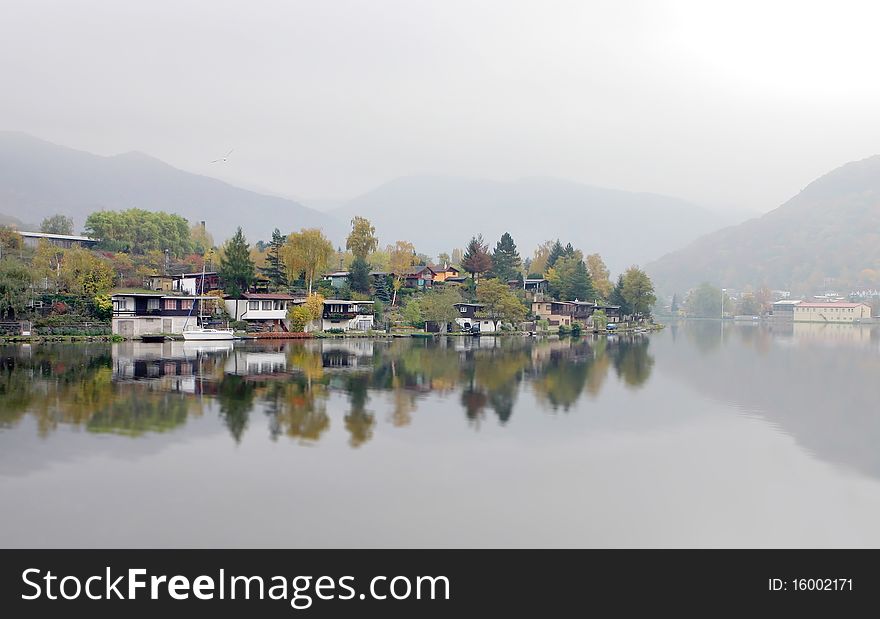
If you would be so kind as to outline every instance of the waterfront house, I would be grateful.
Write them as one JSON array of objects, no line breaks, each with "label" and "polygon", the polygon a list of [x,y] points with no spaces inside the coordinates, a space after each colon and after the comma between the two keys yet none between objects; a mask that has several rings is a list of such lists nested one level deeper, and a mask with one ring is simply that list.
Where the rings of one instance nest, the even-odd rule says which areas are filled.
[{"label": "waterfront house", "polygon": [[857,322],[871,318],[871,307],[865,303],[841,302],[808,302],[804,301],[793,305],[793,321],[798,322],[849,323]]},{"label": "waterfront house", "polygon": [[538,320],[547,320],[551,327],[556,327],[565,326],[570,327],[572,323],[573,304],[569,302],[547,300],[537,301],[532,302],[532,312]]},{"label": "waterfront house", "polygon": [[479,331],[480,333],[495,332],[497,327],[493,320],[483,317],[476,316],[483,311],[484,305],[477,303],[457,303],[453,306],[458,310],[459,314],[455,321],[462,330],[467,331]]},{"label": "waterfront house", "polygon": [[329,299],[324,301],[321,326],[322,330],[339,329],[346,331],[368,331],[372,329],[374,320],[373,309],[374,301],[360,301]]},{"label": "waterfront house", "polygon": [[221,289],[221,285],[219,273],[212,271],[208,271],[204,273],[200,272],[194,273],[184,273],[173,276],[175,280],[173,287],[174,290],[187,294],[195,294],[204,293]]},{"label": "waterfront house", "polygon": [[592,315],[597,311],[604,311],[608,323],[618,323],[621,319],[620,306],[600,304],[596,301],[592,302],[587,302],[575,300],[569,303],[571,307],[571,316],[572,320],[586,326],[592,326]]},{"label": "waterfront house", "polygon": [[227,311],[234,321],[244,321],[248,323],[248,331],[288,331],[287,311],[290,306],[303,303],[305,299],[298,299],[286,293],[243,293],[240,298],[224,297],[224,303]]},{"label": "waterfront house", "polygon": [[404,286],[408,288],[413,288],[421,290],[431,288],[433,284],[435,273],[428,265],[417,265],[409,268],[403,275],[404,281]]},{"label": "waterfront house", "polygon": [[132,291],[117,291],[111,295],[112,307],[111,325],[113,334],[131,338],[149,334],[182,334],[185,325],[196,326],[200,303],[213,302],[214,298],[179,294],[161,291],[136,290]]},{"label": "waterfront house", "polygon": [[22,243],[25,248],[37,248],[41,240],[61,248],[68,248],[77,247],[90,248],[97,244],[99,240],[83,236],[43,233],[39,232],[17,231],[22,238]]},{"label": "waterfront house", "polygon": [[794,319],[794,308],[803,301],[800,300],[781,299],[783,300],[778,300],[773,303],[771,312],[773,321],[790,321]]}]

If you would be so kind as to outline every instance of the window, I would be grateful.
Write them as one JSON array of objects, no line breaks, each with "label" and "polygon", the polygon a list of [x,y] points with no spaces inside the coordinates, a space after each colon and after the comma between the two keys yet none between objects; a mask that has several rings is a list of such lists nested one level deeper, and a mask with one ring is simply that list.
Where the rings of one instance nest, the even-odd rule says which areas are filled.
[{"label": "window", "polygon": [[467,312],[467,308],[465,306],[461,306],[459,309],[461,313],[465,313]]},{"label": "window", "polygon": [[181,309],[184,310],[189,310],[193,308],[194,302],[192,299],[185,299],[181,300]]},{"label": "window", "polygon": [[248,309],[251,310],[259,310],[260,305],[259,301],[249,301],[248,304]]},{"label": "window", "polygon": [[273,305],[272,301],[263,301],[262,304],[262,309],[265,310],[272,310],[273,306]]},{"label": "window", "polygon": [[147,301],[147,311],[159,310],[160,303],[158,298],[149,298]]},{"label": "window", "polygon": [[178,309],[177,303],[177,299],[169,299],[167,298],[163,300],[163,310],[174,310]]}]

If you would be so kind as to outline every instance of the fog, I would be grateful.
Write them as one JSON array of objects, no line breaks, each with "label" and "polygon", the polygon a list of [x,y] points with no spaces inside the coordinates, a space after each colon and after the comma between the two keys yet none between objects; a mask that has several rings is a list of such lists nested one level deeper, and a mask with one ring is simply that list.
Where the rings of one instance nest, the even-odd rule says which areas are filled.
[{"label": "fog", "polygon": [[[766,211],[780,204],[816,177],[841,164],[880,152],[880,124],[876,123],[880,86],[875,77],[877,5],[871,3],[747,2],[582,2],[441,1],[225,2],[214,0],[131,2],[0,1],[0,129],[24,131],[55,142],[105,155],[139,149],[181,168],[307,201],[349,198],[401,175],[424,174],[511,179],[527,176],[554,176],[607,187],[669,194],[717,208]],[[228,161],[209,164],[232,148]]]}]

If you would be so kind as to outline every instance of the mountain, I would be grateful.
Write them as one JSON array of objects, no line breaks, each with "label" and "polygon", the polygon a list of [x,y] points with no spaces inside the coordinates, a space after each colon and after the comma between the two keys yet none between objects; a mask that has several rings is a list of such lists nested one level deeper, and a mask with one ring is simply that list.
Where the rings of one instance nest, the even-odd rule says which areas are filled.
[{"label": "mountain", "polygon": [[40,221],[43,217],[58,213],[73,217],[77,231],[81,230],[88,214],[100,209],[112,210],[136,207],[148,210],[162,210],[179,214],[192,222],[203,220],[218,242],[231,236],[240,224],[251,242],[269,239],[274,226],[286,231],[306,227],[322,227],[334,242],[343,237],[345,227],[331,217],[290,200],[246,190],[215,179],[182,171],[143,153],[135,152],[105,157],[57,145],[18,132],[0,132],[0,211],[21,217],[24,212],[30,221]]},{"label": "mountain", "polygon": [[647,270],[663,292],[683,292],[703,281],[735,289],[763,285],[805,293],[822,290],[829,286],[839,292],[848,292],[845,287],[863,285],[880,286],[880,155],[866,159],[849,163],[815,180],[783,205],[758,218],[708,234],[648,265]]},{"label": "mountain", "polygon": [[561,239],[563,243],[570,242],[587,253],[599,252],[613,272],[618,272],[632,264],[651,260],[704,233],[730,223],[722,216],[679,199],[647,193],[634,193],[585,185],[553,178],[527,178],[510,182],[442,177],[402,177],[349,201],[331,212],[344,222],[356,215],[367,217],[374,224],[383,245],[402,239],[413,242],[418,251],[432,255],[464,247],[472,235],[482,233],[492,247],[505,231],[511,233],[523,257],[530,256],[537,245],[549,239]]}]

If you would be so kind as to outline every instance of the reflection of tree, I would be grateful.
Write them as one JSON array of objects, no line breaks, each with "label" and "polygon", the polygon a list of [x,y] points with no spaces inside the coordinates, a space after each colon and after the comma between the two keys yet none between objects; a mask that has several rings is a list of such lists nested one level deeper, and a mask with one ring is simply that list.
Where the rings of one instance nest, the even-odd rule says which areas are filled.
[{"label": "reflection of tree", "polygon": [[479,422],[483,415],[483,411],[487,404],[488,400],[486,394],[482,391],[469,386],[462,391],[461,402],[465,409],[467,419],[478,426]]},{"label": "reflection of tree", "polygon": [[140,436],[148,432],[165,432],[181,426],[187,421],[188,403],[186,397],[182,394],[163,392],[153,392],[138,385],[115,398],[108,406],[92,415],[86,425],[90,432],[119,434],[134,437]]},{"label": "reflection of tree", "polygon": [[374,415],[365,409],[368,398],[368,391],[369,375],[359,374],[352,374],[347,377],[346,386],[352,410],[344,417],[345,426],[350,435],[349,444],[353,447],[357,447],[372,439],[375,422]]},{"label": "reflection of tree", "polygon": [[540,374],[534,379],[534,390],[539,400],[548,403],[554,411],[560,408],[566,411],[577,401],[584,387],[590,364],[584,360],[576,359],[568,359],[562,353],[553,353],[545,367],[540,370]]},{"label": "reflection of tree", "polygon": [[685,332],[687,336],[693,343],[698,351],[705,355],[716,351],[720,348],[723,323],[720,321],[693,321],[688,323]]},{"label": "reflection of tree", "polygon": [[511,417],[523,371],[529,362],[529,358],[521,347],[516,350],[494,350],[484,354],[476,354],[474,360],[474,381],[488,396],[488,402],[498,416],[499,420],[502,424],[507,422]]},{"label": "reflection of tree", "polygon": [[628,387],[639,387],[649,379],[654,362],[654,358],[647,352],[649,339],[644,337],[620,340],[615,348],[613,356],[615,369],[617,374]]},{"label": "reflection of tree", "polygon": [[607,342],[606,338],[599,338],[595,343],[593,347],[593,361],[589,364],[585,389],[590,396],[597,397],[607,376],[610,365],[610,358],[606,351],[607,346]]},{"label": "reflection of tree", "polygon": [[270,434],[273,439],[282,434],[308,441],[318,441],[323,433],[330,428],[330,420],[326,410],[322,386],[309,387],[306,383],[300,381],[291,383],[274,383],[270,386],[266,398],[268,402],[267,412],[270,416]]},{"label": "reflection of tree", "polygon": [[220,409],[220,415],[236,442],[240,442],[248,423],[248,416],[253,406],[255,385],[246,381],[243,377],[236,375],[226,375],[221,382],[218,390],[217,397]]}]

